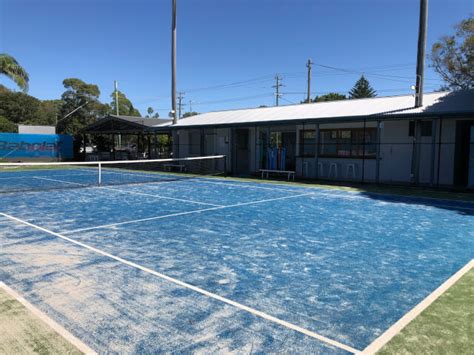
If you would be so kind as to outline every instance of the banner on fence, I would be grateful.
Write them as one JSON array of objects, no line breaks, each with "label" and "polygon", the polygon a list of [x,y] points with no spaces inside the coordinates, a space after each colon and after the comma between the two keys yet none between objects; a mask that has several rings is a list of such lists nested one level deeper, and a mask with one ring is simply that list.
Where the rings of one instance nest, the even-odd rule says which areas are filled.
[{"label": "banner on fence", "polygon": [[30,158],[45,158],[60,159],[60,160],[73,158],[73,141],[72,136],[56,134],[27,134],[5,133],[0,133],[0,159]]}]

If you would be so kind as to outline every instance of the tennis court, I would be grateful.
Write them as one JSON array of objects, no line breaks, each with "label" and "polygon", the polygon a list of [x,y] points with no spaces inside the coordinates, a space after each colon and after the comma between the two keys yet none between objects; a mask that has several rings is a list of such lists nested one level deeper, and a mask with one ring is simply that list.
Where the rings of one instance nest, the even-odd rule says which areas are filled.
[{"label": "tennis court", "polygon": [[[154,173],[142,166],[138,169],[103,168],[101,173],[102,186],[96,186],[97,172],[96,167],[66,167],[51,169],[11,169],[0,173],[1,194],[0,223],[0,279],[97,352],[271,352],[348,353],[361,351],[400,318],[474,257],[474,203],[343,191],[339,190],[243,181],[199,175],[188,166],[183,180],[170,167]],[[220,164],[207,162],[198,169],[215,172]]]}]

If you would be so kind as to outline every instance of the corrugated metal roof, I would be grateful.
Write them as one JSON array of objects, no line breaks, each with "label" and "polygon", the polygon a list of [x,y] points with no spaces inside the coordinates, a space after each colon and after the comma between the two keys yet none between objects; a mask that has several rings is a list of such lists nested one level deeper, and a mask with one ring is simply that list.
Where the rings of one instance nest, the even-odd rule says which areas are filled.
[{"label": "corrugated metal roof", "polygon": [[155,118],[139,117],[135,116],[113,115],[109,115],[105,118],[111,117],[138,124],[148,127],[157,127],[165,125],[167,125],[173,121],[170,119]]},{"label": "corrugated metal roof", "polygon": [[174,127],[210,126],[215,125],[252,124],[293,120],[328,119],[333,118],[374,116],[393,117],[397,115],[414,115],[425,114],[429,115],[444,114],[474,113],[474,90],[465,90],[465,91],[429,93],[424,95],[424,107],[414,108],[414,95],[345,100],[274,107],[245,109],[211,112],[185,118],[180,120]]}]

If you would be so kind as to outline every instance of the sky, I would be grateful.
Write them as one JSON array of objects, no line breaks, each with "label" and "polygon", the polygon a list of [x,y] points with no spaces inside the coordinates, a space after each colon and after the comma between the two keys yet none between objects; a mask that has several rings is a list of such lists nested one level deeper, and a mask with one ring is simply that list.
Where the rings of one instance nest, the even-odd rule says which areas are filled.
[{"label": "sky", "polygon": [[[177,90],[184,92],[183,111],[203,112],[275,104],[274,86],[276,73],[282,76],[281,104],[298,103],[306,97],[306,63],[309,58],[314,62],[312,76],[312,96],[333,92],[347,93],[363,72],[379,96],[411,94],[415,78],[419,9],[419,0],[178,0],[177,41]],[[100,86],[102,102],[110,102],[115,79],[122,90],[144,116],[150,106],[163,117],[167,117],[171,106],[171,0],[0,0],[0,52],[13,55],[30,74],[30,94],[41,99],[58,99],[64,91],[62,80],[74,77]],[[440,37],[454,32],[453,26],[474,13],[473,0],[430,0],[428,8],[427,52]],[[426,62],[425,93],[440,88],[442,81]],[[0,84],[14,89],[14,84],[5,77],[0,77]]]}]

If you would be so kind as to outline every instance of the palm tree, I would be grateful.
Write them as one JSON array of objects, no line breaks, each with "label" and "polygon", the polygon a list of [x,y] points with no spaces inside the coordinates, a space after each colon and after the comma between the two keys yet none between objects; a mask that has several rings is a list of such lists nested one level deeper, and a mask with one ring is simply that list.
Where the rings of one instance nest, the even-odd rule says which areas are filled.
[{"label": "palm tree", "polygon": [[16,60],[16,59],[9,55],[4,53],[0,53],[0,74],[4,74],[16,83],[20,89],[24,92],[28,92],[28,86],[29,78],[28,74],[25,69],[21,67],[21,66]]}]

